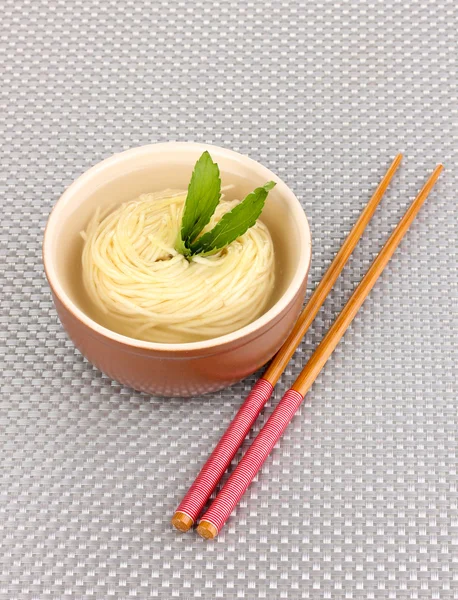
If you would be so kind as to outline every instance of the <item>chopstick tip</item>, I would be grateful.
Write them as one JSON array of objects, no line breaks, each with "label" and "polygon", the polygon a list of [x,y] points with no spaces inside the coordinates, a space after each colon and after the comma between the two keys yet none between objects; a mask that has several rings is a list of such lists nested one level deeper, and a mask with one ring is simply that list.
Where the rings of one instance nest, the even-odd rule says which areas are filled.
[{"label": "chopstick tip", "polygon": [[182,532],[186,532],[193,526],[194,522],[192,518],[187,514],[180,511],[176,511],[171,520],[172,526]]},{"label": "chopstick tip", "polygon": [[430,182],[434,185],[441,173],[444,169],[444,165],[442,163],[438,163],[440,164],[437,164],[433,172],[430,177]]},{"label": "chopstick tip", "polygon": [[393,175],[396,170],[397,170],[401,163],[403,158],[403,153],[398,153],[394,158],[391,165],[389,170],[388,173],[391,173],[391,177]]},{"label": "chopstick tip", "polygon": [[197,528],[197,532],[202,538],[207,539],[213,539],[217,536],[218,532],[217,528],[213,524],[208,521],[202,520]]}]

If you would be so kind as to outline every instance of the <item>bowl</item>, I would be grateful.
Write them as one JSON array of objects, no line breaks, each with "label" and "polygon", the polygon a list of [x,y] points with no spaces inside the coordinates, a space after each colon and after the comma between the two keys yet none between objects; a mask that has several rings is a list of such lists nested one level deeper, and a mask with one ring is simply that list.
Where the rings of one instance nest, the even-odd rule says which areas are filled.
[{"label": "bowl", "polygon": [[[305,294],[311,255],[311,236],[306,216],[298,200],[286,184],[265,167],[248,157],[227,149],[205,144],[170,142],[138,147],[115,155],[101,162],[84,173],[63,193],[50,214],[44,235],[43,248],[44,267],[59,318],[75,346],[89,361],[109,377],[135,389],[154,395],[169,396],[192,396],[214,391],[230,385],[258,370],[275,354],[285,340],[300,312]],[[81,258],[83,243],[80,233],[86,226],[96,207],[107,208],[135,198],[142,193],[162,190],[169,187],[186,189],[195,163],[205,149],[219,165],[223,185],[234,184],[233,197],[242,198],[256,187],[274,179],[278,184],[269,194],[261,218],[270,230],[276,255],[276,283],[272,300],[265,313],[250,324],[229,334],[212,339],[192,343],[172,344],[146,342],[127,337],[103,327],[90,317],[82,281]]]}]

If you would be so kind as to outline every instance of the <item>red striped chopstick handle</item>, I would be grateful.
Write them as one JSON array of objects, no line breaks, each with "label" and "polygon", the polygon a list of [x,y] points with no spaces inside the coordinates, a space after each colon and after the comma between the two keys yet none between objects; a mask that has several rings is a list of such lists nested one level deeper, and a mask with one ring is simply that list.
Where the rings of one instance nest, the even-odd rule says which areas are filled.
[{"label": "red striped chopstick handle", "polygon": [[207,501],[220,479],[227,469],[240,446],[251,429],[260,412],[272,394],[273,388],[270,382],[262,378],[255,384],[221,439],[215,448],[175,512],[183,512],[196,522]]},{"label": "red striped chopstick handle", "polygon": [[219,532],[235,507],[258,472],[288,425],[303,400],[303,396],[297,391],[290,389],[285,394],[241,460],[219,493],[207,512],[203,515],[201,520],[213,524]]}]

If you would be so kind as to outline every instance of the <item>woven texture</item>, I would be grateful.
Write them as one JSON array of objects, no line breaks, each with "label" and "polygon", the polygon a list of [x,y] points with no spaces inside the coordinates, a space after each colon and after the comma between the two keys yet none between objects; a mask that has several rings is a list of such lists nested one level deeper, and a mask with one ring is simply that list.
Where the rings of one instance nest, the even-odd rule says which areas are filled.
[{"label": "woven texture", "polygon": [[[219,598],[458,599],[458,496],[457,492],[458,234],[458,5],[454,0],[302,2],[243,0],[208,2],[3,0],[0,21],[1,299],[0,358],[0,599]],[[255,380],[251,378],[217,394],[186,400],[149,398],[108,380],[76,353],[57,320],[41,265],[41,241],[48,212],[64,189],[81,173],[103,158],[129,147],[165,140],[192,140],[218,144],[249,154],[280,175],[298,195],[309,218],[314,239],[310,289],[317,283],[397,151],[405,151],[405,161],[354,255],[279,384],[255,432],[297,374],[404,210],[439,160],[447,168],[424,208],[275,450],[219,536],[211,543],[170,529],[169,518]]]}]

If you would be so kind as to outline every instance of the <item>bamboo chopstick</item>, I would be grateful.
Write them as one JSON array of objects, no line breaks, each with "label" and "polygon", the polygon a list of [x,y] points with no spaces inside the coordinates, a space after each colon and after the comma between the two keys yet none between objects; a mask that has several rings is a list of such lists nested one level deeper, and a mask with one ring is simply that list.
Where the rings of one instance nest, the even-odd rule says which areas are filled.
[{"label": "bamboo chopstick", "polygon": [[203,538],[214,538],[220,530],[283,433],[302,402],[305,396],[352,321],[404,236],[438,178],[444,166],[438,165],[416,198],[410,206],[331,327],[290,389],[285,394],[248,450],[219,493],[207,512],[203,516],[197,531]]},{"label": "bamboo chopstick", "polygon": [[226,431],[178,507],[172,519],[172,525],[183,532],[189,530],[196,521],[217,484],[228,467],[238,449],[243,442],[260,412],[270,397],[274,387],[311,324],[359,240],[402,160],[402,154],[398,154],[395,158],[337,254],[300,315],[291,333],[271,363],[263,377],[258,380]]}]

